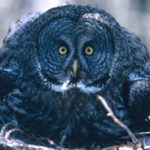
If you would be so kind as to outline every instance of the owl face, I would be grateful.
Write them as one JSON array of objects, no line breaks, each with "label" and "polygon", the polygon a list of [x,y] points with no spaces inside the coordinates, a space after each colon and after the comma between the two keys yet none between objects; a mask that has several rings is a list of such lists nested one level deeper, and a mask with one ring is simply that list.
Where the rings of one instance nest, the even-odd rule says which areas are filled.
[{"label": "owl face", "polygon": [[54,90],[58,92],[64,92],[73,88],[77,88],[84,92],[89,93],[94,93],[99,91],[106,85],[109,78],[109,73],[114,52],[113,43],[112,39],[111,34],[107,28],[99,23],[93,20],[86,20],[81,18],[77,20],[75,20],[68,18],[57,18],[45,26],[41,31],[39,35],[38,42],[37,52],[38,60],[38,64],[40,71],[41,78],[47,86]]}]

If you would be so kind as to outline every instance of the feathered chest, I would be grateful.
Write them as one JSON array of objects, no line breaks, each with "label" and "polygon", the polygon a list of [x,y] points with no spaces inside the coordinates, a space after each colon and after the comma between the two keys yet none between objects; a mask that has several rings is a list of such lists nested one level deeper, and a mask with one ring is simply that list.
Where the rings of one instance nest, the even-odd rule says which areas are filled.
[{"label": "feathered chest", "polygon": [[[102,105],[97,99],[95,94],[89,94],[81,92],[79,89],[72,89],[64,93],[60,93],[49,90],[38,90],[33,91],[34,88],[28,88],[24,93],[20,93],[17,89],[14,95],[15,95],[16,99],[13,99],[14,103],[15,112],[18,122],[18,124],[24,128],[29,129],[36,132],[39,136],[49,137],[57,141],[61,140],[64,135],[71,140],[79,137],[87,139],[92,136],[94,141],[95,138],[108,138],[108,135],[113,136],[119,136],[122,134],[123,130],[118,127],[110,118],[106,116],[106,112]],[[18,97],[22,95],[21,99]]]}]

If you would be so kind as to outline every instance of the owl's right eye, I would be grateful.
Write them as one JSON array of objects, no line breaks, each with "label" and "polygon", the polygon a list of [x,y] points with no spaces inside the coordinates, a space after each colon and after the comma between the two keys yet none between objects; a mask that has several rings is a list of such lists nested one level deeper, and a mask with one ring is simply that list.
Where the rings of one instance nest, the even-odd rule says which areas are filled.
[{"label": "owl's right eye", "polygon": [[58,49],[59,54],[62,55],[66,55],[68,51],[68,48],[65,46],[60,46]]}]

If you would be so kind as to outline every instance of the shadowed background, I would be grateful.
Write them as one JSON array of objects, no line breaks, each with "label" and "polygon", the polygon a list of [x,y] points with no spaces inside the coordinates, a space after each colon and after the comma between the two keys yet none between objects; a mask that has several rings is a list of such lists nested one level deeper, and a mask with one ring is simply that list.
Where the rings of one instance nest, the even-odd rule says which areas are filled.
[{"label": "shadowed background", "polygon": [[112,14],[118,21],[122,26],[126,27],[130,31],[136,33],[142,40],[149,49],[150,49],[150,0],[98,0],[48,0],[29,0],[31,1],[23,0],[1,0],[0,7],[0,47],[2,44],[3,39],[7,33],[8,29],[11,25],[14,22],[21,17],[29,13],[29,12],[33,12],[38,11],[43,12],[49,9],[50,8],[63,5],[70,4],[90,5],[99,8],[101,8]]}]

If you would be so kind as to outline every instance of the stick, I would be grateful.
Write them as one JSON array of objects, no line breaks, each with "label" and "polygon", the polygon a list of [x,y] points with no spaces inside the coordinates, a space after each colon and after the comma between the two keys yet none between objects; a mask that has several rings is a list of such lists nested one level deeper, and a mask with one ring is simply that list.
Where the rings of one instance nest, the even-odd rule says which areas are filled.
[{"label": "stick", "polygon": [[108,113],[107,112],[107,116],[112,118],[112,119],[115,123],[126,131],[136,145],[139,145],[141,148],[141,143],[140,142],[135,136],[129,128],[115,116],[112,110],[108,105],[106,101],[102,96],[98,95],[97,96],[98,99],[104,107]]}]

